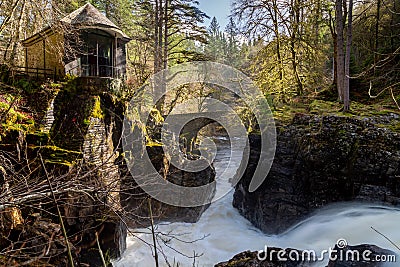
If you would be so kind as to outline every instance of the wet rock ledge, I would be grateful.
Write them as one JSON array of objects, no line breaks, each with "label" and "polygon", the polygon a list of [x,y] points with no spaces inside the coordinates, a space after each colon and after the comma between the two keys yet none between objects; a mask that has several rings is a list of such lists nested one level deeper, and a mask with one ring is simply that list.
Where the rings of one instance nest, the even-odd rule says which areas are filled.
[{"label": "wet rock ledge", "polygon": [[[269,248],[267,251],[267,255],[256,252],[247,251],[236,255],[230,260],[216,264],[215,267],[301,267],[324,266],[320,260],[320,264],[314,261],[309,261],[307,254],[300,250],[275,248]],[[372,245],[365,244],[363,245],[351,246],[341,249],[335,246],[331,255],[324,260],[329,260],[327,267],[393,267],[398,266],[399,256],[395,252]],[[279,260],[277,251],[282,251],[281,257],[289,260],[285,261]],[[363,253],[368,251],[368,255],[364,260]],[[302,255],[305,255],[303,260]]]}]

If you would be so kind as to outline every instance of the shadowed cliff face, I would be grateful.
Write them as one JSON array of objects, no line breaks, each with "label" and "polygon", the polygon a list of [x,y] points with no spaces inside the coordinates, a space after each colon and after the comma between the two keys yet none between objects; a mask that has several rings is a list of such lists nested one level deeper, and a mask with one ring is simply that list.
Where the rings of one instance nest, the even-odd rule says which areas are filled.
[{"label": "shadowed cliff face", "polygon": [[[390,205],[400,205],[400,138],[398,134],[386,129],[377,127],[371,123],[371,119],[360,119],[330,116],[322,117],[315,116],[297,115],[291,124],[280,129],[278,138],[276,154],[271,170],[262,186],[253,193],[247,191],[253,173],[257,165],[260,152],[260,136],[250,135],[251,157],[242,179],[236,187],[233,204],[243,216],[250,220],[253,224],[265,232],[273,234],[281,233],[293,225],[306,217],[315,210],[328,204],[343,201],[362,201],[382,203]],[[378,123],[387,118],[376,117],[373,122]]]},{"label": "shadowed cliff face", "polygon": [[[137,159],[130,173],[125,164],[121,166],[121,173],[125,173],[121,181],[121,202],[124,209],[131,215],[127,222],[132,227],[138,228],[150,226],[150,217],[148,203],[146,200],[148,196],[137,184],[134,178],[135,176],[144,177],[149,174],[149,171],[144,163]],[[169,163],[161,146],[148,146],[146,149],[153,166],[165,179],[174,184],[185,187],[198,187],[212,183],[215,179],[215,168],[211,165],[202,171],[194,172],[190,172],[179,169]],[[154,221],[159,222],[163,221],[170,222],[197,222],[202,214],[209,206],[209,204],[197,207],[192,207],[188,208],[169,205],[153,199],[152,202],[152,212]],[[203,196],[206,202],[210,202],[215,193],[215,187],[214,190]]]}]

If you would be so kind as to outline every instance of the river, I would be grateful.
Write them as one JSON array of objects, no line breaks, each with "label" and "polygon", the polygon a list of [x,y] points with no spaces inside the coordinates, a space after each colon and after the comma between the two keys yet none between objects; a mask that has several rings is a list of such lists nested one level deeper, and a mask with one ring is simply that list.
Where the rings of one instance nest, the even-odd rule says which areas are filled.
[{"label": "river", "polygon": [[[265,246],[286,247],[301,249],[314,250],[318,253],[334,246],[337,240],[344,239],[351,245],[364,244],[364,243],[373,244],[396,251],[394,247],[385,238],[374,231],[371,227],[375,228],[400,245],[400,209],[357,203],[335,204],[318,211],[307,219],[280,235],[265,235],[239,214],[237,210],[232,207],[233,189],[229,194],[215,202],[205,211],[197,223],[161,223],[156,225],[159,249],[163,251],[159,256],[160,266],[168,266],[167,260],[172,267],[179,262],[179,266],[184,267],[191,266],[208,267],[229,259],[236,254],[248,250],[256,251],[264,249]],[[112,263],[117,267],[148,267],[155,266],[152,248],[152,238],[149,229],[132,229],[127,241],[127,249],[120,260]],[[221,172],[229,159],[229,149],[222,149],[217,155],[214,165],[217,172]],[[227,180],[217,180],[217,194],[231,185]],[[326,266],[326,261],[314,264],[318,266]],[[199,255],[194,260],[193,255]]]}]

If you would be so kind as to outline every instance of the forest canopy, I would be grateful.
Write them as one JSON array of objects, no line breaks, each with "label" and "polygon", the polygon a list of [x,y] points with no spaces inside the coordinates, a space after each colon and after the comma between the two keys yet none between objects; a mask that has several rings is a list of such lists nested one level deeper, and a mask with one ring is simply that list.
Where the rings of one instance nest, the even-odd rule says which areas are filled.
[{"label": "forest canopy", "polygon": [[[382,95],[390,95],[396,103],[399,99],[400,0],[357,1],[349,0],[286,0],[256,1],[238,0],[232,1],[229,24],[222,30],[215,16],[207,27],[203,22],[210,16],[202,11],[196,0],[92,0],[89,1],[132,38],[128,48],[128,82],[134,90],[142,85],[152,74],[173,65],[188,61],[210,60],[230,65],[249,75],[271,100],[281,103],[291,102],[297,97],[325,91],[344,104],[344,111],[349,110],[350,94],[370,98],[376,98]],[[0,4],[0,63],[11,67],[23,65],[24,55],[21,45],[21,41],[50,25],[60,31],[67,31],[59,21],[62,17],[86,3],[85,1],[71,0],[56,1],[46,0],[37,1],[29,0],[2,0]]]}]

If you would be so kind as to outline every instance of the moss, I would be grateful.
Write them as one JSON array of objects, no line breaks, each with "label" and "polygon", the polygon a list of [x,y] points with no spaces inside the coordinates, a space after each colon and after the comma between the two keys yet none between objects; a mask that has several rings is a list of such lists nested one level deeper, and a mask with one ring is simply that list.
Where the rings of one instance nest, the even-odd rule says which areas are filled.
[{"label": "moss", "polygon": [[66,150],[56,146],[52,146],[48,145],[42,146],[28,145],[29,150],[35,154],[36,154],[40,153],[43,157],[45,161],[45,162],[70,166],[74,164],[78,160],[82,158],[82,153],[77,151]]},{"label": "moss", "polygon": [[375,126],[382,128],[385,128],[390,130],[394,132],[400,133],[400,122],[396,121],[394,122],[393,122],[389,124],[376,124]]},{"label": "moss", "polygon": [[392,124],[388,126],[389,129],[395,132],[400,132],[400,123],[398,122],[393,124]]},{"label": "moss", "polygon": [[19,78],[21,79],[16,80],[12,85],[23,90],[25,93],[30,94],[34,93],[39,90],[41,89],[40,84],[33,80],[28,80],[24,78]]},{"label": "moss", "polygon": [[65,78],[65,81],[61,83],[62,87],[64,92],[67,92],[72,94],[76,94],[77,92],[78,85],[78,81],[77,77],[73,76],[68,74]]},{"label": "moss", "polygon": [[61,165],[70,167],[74,165],[76,163],[74,162],[69,162],[61,159],[51,160],[46,159],[46,160],[43,161],[47,164]]},{"label": "moss", "polygon": [[346,135],[347,131],[345,129],[341,129],[336,133],[339,135]]},{"label": "moss", "polygon": [[274,118],[280,121],[285,123],[289,123],[292,119],[294,115],[294,113],[290,106],[282,106],[284,107],[276,108],[273,113]]},{"label": "moss", "polygon": [[145,138],[147,139],[146,146],[147,147],[162,147],[163,145],[163,143],[149,139]]},{"label": "moss", "polygon": [[61,83],[53,83],[55,82],[51,83],[50,82],[49,87],[52,89],[59,89],[63,88],[63,84]]},{"label": "moss", "polygon": [[83,122],[84,126],[86,126],[90,125],[90,119],[84,119]]},{"label": "moss", "polygon": [[41,146],[46,145],[50,142],[50,138],[49,133],[36,131],[37,132],[27,133],[26,136],[26,142],[29,144],[37,146]]},{"label": "moss", "polygon": [[340,104],[337,102],[333,102],[321,100],[316,100],[312,101],[308,108],[310,113],[314,114],[323,115],[328,114],[326,113],[338,112],[340,109]]},{"label": "moss", "polygon": [[92,108],[92,111],[91,116],[95,118],[102,119],[104,119],[104,115],[105,113],[102,108],[101,105],[100,96],[99,98],[98,96],[94,98],[94,104]]},{"label": "moss", "polygon": [[[25,112],[18,110],[18,103],[21,96],[14,96],[10,94],[0,95],[0,107],[1,127],[0,134],[4,136],[9,132],[14,130],[27,132],[29,131],[33,131],[35,127],[35,122],[32,116]],[[12,107],[10,107],[10,103],[14,103]]]},{"label": "moss", "polygon": [[35,129],[35,125],[33,124],[28,124],[8,123],[5,123],[1,124],[1,135],[4,136],[8,133],[12,131],[16,131],[29,132],[34,130]]},{"label": "moss", "polygon": [[149,117],[151,117],[153,122],[156,124],[160,124],[164,122],[164,118],[163,117],[158,109],[153,108],[150,112]]},{"label": "moss", "polygon": [[[292,120],[295,114],[299,113],[321,115],[333,115],[351,117],[355,117],[359,118],[375,116],[387,115],[391,113],[400,113],[396,108],[393,103],[384,104],[387,102],[379,102],[372,104],[368,103],[368,104],[361,103],[356,101],[352,101],[350,108],[351,108],[350,112],[344,113],[341,110],[343,105],[336,101],[327,101],[319,99],[313,99],[308,105],[306,102],[300,103],[298,102],[282,105],[274,110],[273,114],[275,119],[285,124],[290,123]],[[398,125],[392,125],[393,129],[397,129]]]}]

